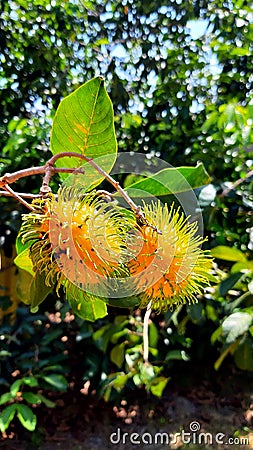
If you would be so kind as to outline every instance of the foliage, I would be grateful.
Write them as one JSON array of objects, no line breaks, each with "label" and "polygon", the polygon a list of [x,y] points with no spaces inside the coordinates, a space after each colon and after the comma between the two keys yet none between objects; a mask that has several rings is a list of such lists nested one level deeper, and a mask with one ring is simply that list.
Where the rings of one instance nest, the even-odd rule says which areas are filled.
[{"label": "foliage", "polygon": [[[116,399],[119,395],[123,398],[135,389],[144,387],[154,395],[160,397],[170,378],[169,374],[174,362],[190,359],[187,353],[191,341],[176,332],[170,335],[169,324],[177,320],[171,318],[160,328],[156,320],[150,325],[149,334],[150,351],[152,364],[148,366],[143,363],[142,344],[143,320],[138,311],[130,315],[124,310],[114,312],[112,308],[108,317],[93,323],[74,317],[67,308],[59,303],[55,313],[52,297],[44,307],[46,313],[31,315],[26,307],[17,308],[17,321],[11,326],[6,319],[1,326],[2,344],[0,370],[1,370],[0,401],[4,414],[2,415],[1,430],[6,430],[9,424],[14,418],[14,414],[20,410],[20,404],[27,413],[28,421],[25,427],[30,430],[35,426],[38,408],[54,408],[57,400],[69,388],[80,396],[80,389],[85,385],[88,392],[95,392],[106,400]],[[162,343],[170,338],[174,348],[168,351],[168,344]],[[162,374],[160,360],[164,361]]]},{"label": "foliage", "polygon": [[[4,406],[2,410],[0,422],[0,428],[3,433],[6,430],[16,414],[19,420],[24,427],[30,431],[35,429],[37,420],[34,408],[43,403],[48,408],[53,408],[56,403],[47,397],[47,392],[57,391],[64,392],[68,387],[68,383],[65,376],[68,370],[66,363],[65,347],[64,340],[60,340],[64,335],[64,329],[60,329],[51,323],[45,315],[41,315],[33,316],[29,315],[25,309],[21,308],[17,313],[17,320],[12,326],[7,321],[2,323],[1,330],[0,375],[0,391],[2,394],[0,397],[0,404]],[[51,326],[51,333],[47,333]]]}]

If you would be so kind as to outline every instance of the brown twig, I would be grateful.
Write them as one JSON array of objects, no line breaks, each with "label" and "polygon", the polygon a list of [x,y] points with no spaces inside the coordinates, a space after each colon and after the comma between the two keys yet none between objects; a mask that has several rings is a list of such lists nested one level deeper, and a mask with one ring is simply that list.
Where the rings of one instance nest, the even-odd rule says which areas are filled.
[{"label": "brown twig", "polygon": [[[53,156],[46,164],[45,167],[49,173],[54,168],[53,166],[58,159],[65,157],[75,157],[85,161],[91,165],[99,173],[105,178],[125,200],[129,205],[134,212],[140,217],[141,217],[145,220],[140,211],[140,207],[136,205],[133,201],[128,195],[121,187],[118,182],[107,173],[98,165],[96,163],[92,158],[73,152],[63,152]],[[72,171],[73,173],[73,168]]]},{"label": "brown twig", "polygon": [[[39,198],[42,196],[39,194],[23,193],[18,192],[18,194],[16,191],[16,195],[18,195],[20,197],[29,199],[29,198],[33,199],[35,198]],[[0,195],[9,196],[13,196],[13,194],[5,190],[0,190]]]},{"label": "brown twig", "polygon": [[101,168],[93,159],[88,157],[84,155],[77,154],[73,152],[63,152],[53,156],[47,163],[54,164],[58,158],[65,157],[76,157],[82,159],[87,162],[93,167],[108,181],[128,204],[135,213],[137,217],[142,219],[146,224],[152,228],[159,234],[161,233],[155,226],[151,225],[145,217],[141,210],[141,207],[136,205],[134,201],[130,198],[126,191],[122,188],[118,182]]},{"label": "brown twig", "polygon": [[0,180],[0,189],[5,188],[6,185],[11,184],[17,181],[21,178],[28,176],[34,175],[41,174],[45,173],[45,166],[42,166],[38,167],[34,167],[20,170],[20,171],[15,172],[12,174],[8,173],[1,177]]},{"label": "brown twig", "polygon": [[18,194],[13,191],[9,185],[5,185],[4,188],[7,192],[15,198],[22,204],[32,211],[34,211],[34,208],[21,197],[20,198],[19,194]]},{"label": "brown twig", "polygon": [[234,182],[231,187],[226,188],[221,194],[220,197],[224,197],[225,196],[232,190],[233,190],[239,185],[252,176],[253,176],[253,170],[251,170],[243,177]]},{"label": "brown twig", "polygon": [[162,233],[154,226],[148,223],[148,222],[141,210],[140,206],[137,206],[127,193],[114,178],[107,173],[90,157],[73,152],[62,152],[50,158],[44,166],[23,169],[12,174],[6,174],[0,178],[0,189],[2,188],[9,192],[22,203],[30,209],[34,209],[18,195],[16,195],[14,191],[10,190],[8,185],[17,181],[21,178],[28,176],[40,174],[44,174],[42,185],[40,192],[41,195],[45,195],[51,191],[49,184],[52,175],[63,172],[66,173],[84,173],[83,168],[58,168],[54,167],[57,160],[61,158],[68,157],[78,158],[88,163],[109,182],[127,203],[134,212],[137,217],[142,219],[142,221],[152,228],[158,233]]}]

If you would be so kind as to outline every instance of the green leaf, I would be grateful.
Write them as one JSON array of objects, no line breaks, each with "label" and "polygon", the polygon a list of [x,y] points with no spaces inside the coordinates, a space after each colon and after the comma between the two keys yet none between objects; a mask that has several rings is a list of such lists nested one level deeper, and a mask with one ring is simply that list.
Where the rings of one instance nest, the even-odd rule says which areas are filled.
[{"label": "green leaf", "polygon": [[235,48],[230,49],[230,56],[250,56],[251,54],[251,52],[249,48],[233,47]]},{"label": "green leaf", "polygon": [[17,414],[19,420],[23,427],[30,431],[34,431],[36,427],[37,421],[36,415],[32,412],[31,408],[30,408],[26,405],[21,404],[17,404],[16,406]]},{"label": "green leaf", "polygon": [[48,408],[52,408],[56,406],[55,402],[53,402],[45,397],[41,394],[40,393],[36,395],[40,398],[41,402],[43,402]]},{"label": "green leaf", "polygon": [[45,381],[51,386],[60,391],[66,391],[68,387],[68,383],[66,379],[63,375],[59,374],[51,374],[47,375],[43,375],[41,378]]},{"label": "green leaf", "polygon": [[72,309],[72,312],[83,319],[93,322],[97,320],[106,316],[107,314],[107,310],[106,303],[99,298],[88,294],[86,295],[80,290],[80,298],[75,298],[67,291],[67,299]]},{"label": "green leaf", "polygon": [[206,317],[209,321],[210,320],[214,322],[217,322],[219,318],[219,315],[217,310],[213,305],[209,304],[207,304],[205,314],[206,312]]},{"label": "green leaf", "polygon": [[166,196],[172,194],[176,194],[188,191],[204,185],[210,182],[210,178],[205,170],[204,165],[201,163],[195,167],[166,168],[160,171],[154,175],[136,182],[126,188],[126,189],[132,197],[143,197],[143,192],[137,192],[139,191],[143,191],[155,196]]},{"label": "green leaf", "polygon": [[223,333],[226,337],[226,342],[229,343],[234,342],[237,338],[239,336],[245,333],[249,328],[251,324],[253,319],[252,315],[245,312],[235,312],[225,319],[223,323],[222,324],[222,331]]},{"label": "green leaf", "polygon": [[23,392],[22,395],[23,398],[28,402],[32,404],[39,404],[41,403],[41,399],[38,394],[35,394],[31,392]]},{"label": "green leaf", "polygon": [[93,334],[93,339],[95,342],[98,348],[105,353],[109,344],[111,336],[113,335],[115,330],[115,326],[114,325],[109,323],[96,331]]},{"label": "green leaf", "polygon": [[184,350],[175,349],[168,352],[165,359],[166,361],[173,360],[178,360],[189,361],[190,358],[189,357]]},{"label": "green leaf", "polygon": [[253,272],[253,261],[244,261],[242,262],[236,262],[231,268],[231,273],[242,272],[246,272],[248,271]]},{"label": "green leaf", "polygon": [[157,397],[161,397],[165,388],[167,384],[170,379],[163,376],[158,376],[160,377],[156,377],[152,382],[150,388],[151,393]]},{"label": "green leaf", "polygon": [[118,375],[114,381],[112,383],[113,387],[117,390],[120,391],[126,384],[128,380],[131,376],[131,374],[123,374],[119,375]]},{"label": "green leaf", "polygon": [[113,334],[111,338],[111,342],[112,344],[116,344],[122,336],[126,336],[129,332],[129,331],[126,327],[125,329],[118,331]]},{"label": "green leaf", "polygon": [[251,294],[253,294],[253,279],[248,285],[248,289]]},{"label": "green leaf", "polygon": [[13,354],[6,350],[1,350],[0,353],[0,358],[4,358],[8,356],[10,356]]},{"label": "green leaf", "polygon": [[[50,372],[54,371],[55,372],[64,373],[65,371],[64,367],[62,365],[58,364],[47,365],[51,362],[51,358],[48,359],[44,359],[43,361],[40,361],[39,367],[42,368],[43,372]],[[43,344],[43,346],[45,345],[44,342],[41,342],[41,347]]]},{"label": "green leaf", "polygon": [[[155,377],[157,373],[157,367],[150,364],[146,365],[146,364],[141,362],[140,364],[139,362],[140,377],[143,383],[147,386],[149,386],[151,382]],[[161,366],[160,368],[159,367],[160,371],[162,370]]]},{"label": "green leaf", "polygon": [[142,122],[142,117],[139,115],[133,114],[126,112],[128,113],[123,114],[122,119],[121,117],[122,123],[122,127],[125,129],[129,129],[132,127],[137,128],[141,126]]},{"label": "green leaf", "polygon": [[23,380],[21,379],[16,380],[13,384],[12,384],[10,388],[10,392],[13,397],[15,397],[17,393],[20,389],[21,384],[22,386]]},{"label": "green leaf", "polygon": [[238,261],[245,262],[248,260],[247,259],[243,252],[242,252],[238,249],[231,247],[220,245],[221,246],[214,247],[211,251],[211,253],[213,257],[227,261]]},{"label": "green leaf", "polygon": [[132,297],[113,298],[112,298],[105,299],[106,304],[107,304],[114,307],[123,308],[128,308],[130,309],[140,304],[140,298],[139,298],[136,296],[130,296]]},{"label": "green leaf", "polygon": [[142,384],[142,380],[139,373],[136,373],[133,377],[133,381],[136,386],[141,386]]},{"label": "green leaf", "polygon": [[109,43],[109,42],[108,38],[102,38],[98,39],[97,42],[96,40],[94,44],[95,46],[108,45]]},{"label": "green leaf", "polygon": [[239,344],[241,338],[238,338],[237,340],[233,342],[224,350],[216,361],[214,365],[214,369],[217,370],[219,369],[221,365],[225,358],[229,353],[233,355],[235,351],[235,350]]},{"label": "green leaf", "polygon": [[125,355],[125,343],[123,342],[119,344],[114,346],[110,353],[110,358],[113,363],[119,368],[121,368],[124,361]]},{"label": "green leaf", "polygon": [[122,372],[119,372],[111,374],[107,377],[105,391],[103,396],[105,401],[108,401],[110,397],[112,388],[116,389],[118,393],[119,392],[124,388],[128,380],[133,377],[133,372],[128,372],[130,373],[126,374]]},{"label": "green leaf", "polygon": [[195,304],[194,304],[187,306],[187,312],[192,320],[197,322],[198,321],[201,319],[203,310],[203,306],[201,303],[197,303]]},{"label": "green leaf", "polygon": [[21,238],[20,235],[19,233],[16,239],[16,243],[15,243],[17,255],[18,255],[24,251],[24,250],[29,249],[34,241],[35,240],[29,240],[25,242],[27,243],[23,243]]},{"label": "green leaf", "polygon": [[10,401],[12,401],[14,396],[10,393],[12,392],[7,392],[3,394],[0,397],[0,405],[2,405],[9,402]]},{"label": "green leaf", "polygon": [[92,11],[96,10],[95,9],[95,4],[94,6],[93,0],[83,0],[83,6],[88,9]]},{"label": "green leaf", "polygon": [[208,131],[212,126],[217,124],[218,114],[218,112],[217,111],[213,111],[212,113],[207,116],[207,119],[204,123],[202,127],[202,131],[205,133],[209,132]]},{"label": "green leaf", "polygon": [[26,377],[22,379],[22,380],[25,385],[28,385],[32,387],[36,387],[38,386],[38,382],[37,378],[36,378],[32,376],[30,377]]},{"label": "green leaf", "polygon": [[49,333],[46,335],[44,335],[41,341],[41,345],[46,346],[51,342],[56,340],[58,337],[62,335],[62,329],[56,329],[54,330],[53,330]]},{"label": "green leaf", "polygon": [[33,280],[33,276],[30,273],[25,270],[19,268],[17,281],[16,286],[16,293],[18,297],[19,300],[26,304],[30,304],[31,303],[30,298],[30,292],[31,284]]},{"label": "green leaf", "polygon": [[222,326],[220,326],[212,333],[211,338],[211,343],[214,344],[222,335]]},{"label": "green leaf", "polygon": [[15,263],[20,269],[16,288],[18,297],[22,301],[26,304],[31,304],[31,309],[37,308],[38,305],[44,301],[44,300],[52,290],[52,287],[47,286],[45,282],[46,274],[37,272],[36,275],[33,269],[33,264],[29,256],[30,252],[29,247],[20,253],[14,260]]},{"label": "green leaf", "polygon": [[157,328],[153,322],[151,322],[149,326],[149,346],[152,347],[156,347],[158,342],[159,334]]},{"label": "green leaf", "polygon": [[243,274],[240,272],[238,273],[234,273],[226,278],[227,279],[222,280],[219,286],[219,292],[222,296],[226,295],[229,290],[239,281]]},{"label": "green leaf", "polygon": [[46,283],[46,275],[43,271],[42,273],[38,272],[37,272],[32,281],[30,289],[30,295],[31,311],[33,312],[37,312],[37,309],[38,305],[42,303],[52,290],[52,286],[47,286]]},{"label": "green leaf", "polygon": [[12,404],[3,409],[0,416],[0,431],[3,432],[8,428],[10,423],[13,419],[17,409],[17,405],[16,404]]},{"label": "green leaf", "polygon": [[18,254],[14,260],[14,262],[19,268],[24,270],[29,273],[33,276],[34,275],[33,264],[31,259],[29,255],[30,255],[30,251],[29,248],[27,248]]},{"label": "green leaf", "polygon": [[234,359],[236,364],[239,369],[244,370],[253,371],[253,352],[252,339],[247,339],[242,341],[241,341],[236,350],[234,354]]},{"label": "green leaf", "polygon": [[152,356],[156,358],[159,352],[157,348],[149,347],[149,352]]},{"label": "green leaf", "polygon": [[[62,100],[57,110],[53,123],[51,138],[51,150],[54,155],[65,151],[78,153],[89,157],[95,159],[96,163],[106,172],[110,172],[115,162],[117,151],[117,144],[114,126],[114,116],[112,104],[104,86],[104,80],[100,77],[96,77],[87,82],[71,94]],[[99,184],[103,179],[99,173],[87,163],[77,158],[73,158],[63,157],[56,162],[57,166],[70,168],[83,166],[85,169],[85,176],[79,175],[83,187],[87,188]],[[69,176],[68,183],[73,182],[73,176]],[[66,175],[62,174],[62,179],[66,179]]]}]

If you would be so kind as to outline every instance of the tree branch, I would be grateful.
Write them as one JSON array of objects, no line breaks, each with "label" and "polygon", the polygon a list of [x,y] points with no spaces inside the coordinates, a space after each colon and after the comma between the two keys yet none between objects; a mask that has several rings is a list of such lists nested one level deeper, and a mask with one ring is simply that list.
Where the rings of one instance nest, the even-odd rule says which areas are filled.
[{"label": "tree branch", "polygon": [[25,200],[9,188],[8,185],[17,181],[21,178],[28,176],[40,174],[44,174],[40,193],[42,196],[48,194],[51,190],[49,183],[52,176],[56,173],[84,173],[84,168],[59,168],[53,167],[58,159],[66,157],[78,158],[88,163],[109,182],[128,204],[138,218],[142,219],[142,221],[155,230],[158,234],[162,234],[156,227],[148,223],[148,222],[141,210],[140,206],[137,206],[127,193],[114,178],[107,173],[90,157],[74,152],[61,152],[51,157],[44,166],[23,169],[12,174],[6,174],[0,178],[0,189],[3,188],[11,194],[31,210],[33,209]]},{"label": "tree branch", "polygon": [[18,193],[16,193],[12,190],[10,186],[6,185],[5,184],[4,188],[9,194],[10,195],[17,199],[18,201],[32,211],[36,210],[35,209],[21,197],[20,197]]},{"label": "tree branch", "polygon": [[239,185],[252,176],[253,176],[253,170],[251,170],[243,177],[234,182],[231,187],[226,188],[221,194],[220,197],[224,197],[225,196],[232,190],[233,190]]},{"label": "tree branch", "polygon": [[[32,198],[32,199],[36,198],[40,198],[42,196],[39,194],[23,193],[19,193],[21,192],[15,194],[19,196],[19,197],[26,198]],[[12,196],[14,195],[10,192],[4,190],[0,190],[0,195],[3,195],[9,197],[7,196]]]}]

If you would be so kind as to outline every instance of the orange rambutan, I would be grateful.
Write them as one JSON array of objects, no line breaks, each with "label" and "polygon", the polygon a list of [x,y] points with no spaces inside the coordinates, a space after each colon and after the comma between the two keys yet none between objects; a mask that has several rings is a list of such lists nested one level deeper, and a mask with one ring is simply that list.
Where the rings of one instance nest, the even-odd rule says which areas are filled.
[{"label": "orange rambutan", "polygon": [[73,296],[77,290],[105,297],[108,292],[106,284],[106,278],[124,276],[126,269],[124,262],[129,252],[125,244],[127,234],[134,225],[134,216],[126,213],[113,202],[108,204],[94,192],[88,193],[83,193],[76,189],[64,187],[58,191],[57,196],[52,195],[42,200],[34,200],[33,205],[35,211],[23,216],[23,222],[20,232],[23,242],[31,241],[30,254],[35,272],[46,272],[46,283],[50,286],[56,285],[57,293],[62,285]]},{"label": "orange rambutan", "polygon": [[55,286],[58,293],[61,286],[66,290],[67,297],[87,299],[92,295],[105,299],[111,297],[124,297],[139,296],[141,309],[150,304],[152,309],[159,312],[184,303],[192,303],[197,301],[197,296],[208,283],[209,275],[212,265],[212,260],[208,252],[201,249],[201,245],[204,241],[197,233],[197,223],[189,223],[180,210],[163,205],[159,202],[143,206],[144,221],[136,226],[134,214],[120,207],[114,202],[106,203],[96,192],[86,193],[72,187],[64,187],[59,190],[57,195],[50,195],[44,199],[34,200],[33,205],[35,211],[24,215],[20,233],[22,241],[30,243],[30,255],[35,273],[44,273],[47,286]]},{"label": "orange rambutan", "polygon": [[[193,303],[197,301],[196,295],[201,293],[204,287],[209,283],[208,278],[212,265],[212,261],[208,252],[201,249],[201,245],[204,241],[201,237],[197,235],[197,223],[189,223],[179,209],[175,210],[173,205],[169,209],[167,205],[163,205],[159,202],[148,205],[144,205],[143,210],[145,216],[150,226],[146,224],[138,227],[137,232],[142,242],[142,246],[138,253],[135,250],[135,256],[128,264],[131,277],[135,277],[138,288],[140,300],[140,307],[144,309],[151,301],[151,308],[158,312],[165,311],[174,306],[185,303]],[[154,228],[154,227],[161,231],[160,235]]]}]

